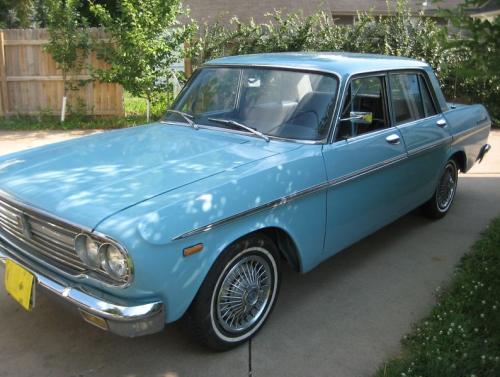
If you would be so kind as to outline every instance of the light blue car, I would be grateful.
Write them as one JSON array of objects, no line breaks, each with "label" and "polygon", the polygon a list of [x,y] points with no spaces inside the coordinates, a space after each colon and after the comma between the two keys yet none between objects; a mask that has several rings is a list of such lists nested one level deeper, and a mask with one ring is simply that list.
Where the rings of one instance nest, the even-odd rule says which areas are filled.
[{"label": "light blue car", "polygon": [[490,148],[487,142],[491,121],[483,105],[447,105],[433,71],[427,64],[411,59],[340,53],[286,53],[227,57],[208,62],[194,74],[160,123],[103,133],[0,157],[0,258],[6,265],[6,289],[28,311],[35,305],[35,291],[42,289],[70,304],[89,323],[117,334],[132,337],[161,331],[165,324],[185,316],[202,342],[215,349],[226,349],[247,341],[263,326],[277,299],[281,279],[280,264],[287,263],[303,274],[329,257],[419,206],[432,218],[442,218],[450,209],[456,192],[458,171],[467,172]]}]

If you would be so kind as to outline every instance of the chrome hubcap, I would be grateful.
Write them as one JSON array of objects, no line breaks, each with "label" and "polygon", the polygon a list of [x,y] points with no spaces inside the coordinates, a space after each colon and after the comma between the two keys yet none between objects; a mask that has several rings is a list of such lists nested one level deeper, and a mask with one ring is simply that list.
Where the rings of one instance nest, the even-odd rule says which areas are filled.
[{"label": "chrome hubcap", "polygon": [[456,174],[456,170],[453,165],[449,164],[446,167],[440,180],[436,197],[438,206],[440,210],[445,211],[450,206],[454,196],[456,188],[456,181],[457,177]]},{"label": "chrome hubcap", "polygon": [[250,255],[239,260],[230,270],[225,277],[220,286],[216,302],[217,320],[220,326],[226,331],[232,333],[237,333],[245,331],[261,319],[264,312],[271,298],[271,278],[272,280],[271,268],[267,260],[257,255]]}]

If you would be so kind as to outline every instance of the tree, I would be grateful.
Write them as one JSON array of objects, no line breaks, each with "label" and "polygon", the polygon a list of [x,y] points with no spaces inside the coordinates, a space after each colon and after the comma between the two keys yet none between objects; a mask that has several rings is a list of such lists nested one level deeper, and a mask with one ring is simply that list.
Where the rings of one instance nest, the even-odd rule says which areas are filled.
[{"label": "tree", "polygon": [[45,51],[50,54],[56,63],[58,68],[62,71],[64,90],[61,112],[61,121],[64,121],[66,108],[67,96],[68,92],[77,89],[86,82],[75,77],[79,74],[84,66],[86,57],[88,56],[90,40],[87,25],[85,19],[81,18],[78,9],[82,0],[46,0],[47,14],[47,26],[49,34],[49,41],[44,47]]},{"label": "tree", "polygon": [[33,7],[33,0],[0,0],[0,28],[26,28],[30,26]]},{"label": "tree", "polygon": [[475,9],[484,4],[486,0],[466,0],[463,4],[459,5],[456,9],[443,11],[444,15],[448,18],[454,29],[450,31],[450,36],[446,41],[450,56],[447,69],[449,70],[452,83],[453,93],[448,93],[462,100],[481,102],[485,104],[496,122],[500,124],[500,70],[498,66],[500,59],[500,15],[491,20],[472,17],[470,11]]},{"label": "tree", "polygon": [[179,17],[186,14],[179,0],[122,0],[119,4],[114,17],[105,6],[93,2],[90,8],[104,28],[109,37],[108,41],[95,42],[94,47],[99,58],[108,63],[109,68],[95,70],[95,74],[101,81],[119,83],[133,95],[147,99],[147,118],[149,122],[151,102],[161,93],[166,91],[169,85],[169,79],[175,74],[170,67],[183,56],[183,43],[189,40],[195,30],[194,23],[183,25],[178,21]]}]

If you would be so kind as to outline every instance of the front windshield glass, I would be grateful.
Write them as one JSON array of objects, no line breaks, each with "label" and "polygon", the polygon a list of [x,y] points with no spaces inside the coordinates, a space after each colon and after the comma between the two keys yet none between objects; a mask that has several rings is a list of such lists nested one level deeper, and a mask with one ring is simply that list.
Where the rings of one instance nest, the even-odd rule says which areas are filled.
[{"label": "front windshield glass", "polygon": [[[326,138],[334,106],[338,83],[334,77],[321,74],[278,69],[234,67],[208,67],[200,70],[183,91],[175,103],[173,109],[191,115],[197,124],[215,127],[236,128],[232,125],[219,120],[231,120],[252,128],[266,135],[283,138],[305,140],[320,140]],[[180,115],[168,112],[164,120],[187,123]],[[241,127],[238,131],[244,131]]]}]

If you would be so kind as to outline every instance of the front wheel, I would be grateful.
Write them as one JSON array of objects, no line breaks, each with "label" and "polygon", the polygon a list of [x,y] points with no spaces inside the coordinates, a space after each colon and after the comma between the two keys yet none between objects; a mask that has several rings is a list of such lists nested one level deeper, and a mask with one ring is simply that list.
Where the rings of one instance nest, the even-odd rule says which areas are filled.
[{"label": "front wheel", "polygon": [[192,329],[202,343],[215,350],[223,350],[235,347],[251,338],[263,325],[272,310],[277,298],[280,282],[280,273],[278,252],[273,242],[267,237],[263,235],[252,235],[233,244],[224,251],[213,266],[189,309],[188,317]]},{"label": "front wheel", "polygon": [[429,217],[436,219],[444,217],[450,209],[455,197],[458,179],[458,169],[455,161],[451,159],[446,164],[441,173],[436,190],[432,198],[427,202],[423,206],[424,213]]}]

